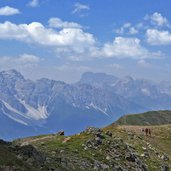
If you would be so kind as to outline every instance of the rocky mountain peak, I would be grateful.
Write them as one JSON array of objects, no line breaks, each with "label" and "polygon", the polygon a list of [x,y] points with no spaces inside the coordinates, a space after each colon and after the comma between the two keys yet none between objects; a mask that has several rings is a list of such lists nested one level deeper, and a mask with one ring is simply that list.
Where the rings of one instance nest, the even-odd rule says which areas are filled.
[{"label": "rocky mountain peak", "polygon": [[12,70],[2,71],[0,73],[0,77],[4,77],[2,78],[13,81],[16,80],[24,80],[24,77],[21,73],[14,69],[10,69]]}]

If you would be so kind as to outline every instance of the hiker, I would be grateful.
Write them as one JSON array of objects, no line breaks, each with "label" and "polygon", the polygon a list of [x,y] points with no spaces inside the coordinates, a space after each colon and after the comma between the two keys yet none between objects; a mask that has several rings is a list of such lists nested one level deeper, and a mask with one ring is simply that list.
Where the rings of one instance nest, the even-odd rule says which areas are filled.
[{"label": "hiker", "polygon": [[149,136],[151,136],[151,129],[149,129],[148,134],[149,132]]},{"label": "hiker", "polygon": [[145,132],[146,136],[148,136],[149,130],[148,128],[145,128]]}]

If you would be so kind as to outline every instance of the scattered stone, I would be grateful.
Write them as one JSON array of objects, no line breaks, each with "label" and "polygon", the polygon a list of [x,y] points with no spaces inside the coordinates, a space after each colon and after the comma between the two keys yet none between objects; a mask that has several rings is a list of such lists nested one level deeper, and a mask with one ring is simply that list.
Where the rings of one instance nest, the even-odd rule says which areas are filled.
[{"label": "scattered stone", "polygon": [[170,171],[169,166],[164,165],[161,167],[161,171],[169,171],[169,169]]},{"label": "scattered stone", "polygon": [[23,160],[26,159],[31,159],[35,160],[39,162],[44,162],[45,158],[43,154],[40,152],[35,149],[37,148],[35,148],[31,145],[27,145],[25,146],[20,146],[15,148],[15,150],[16,154],[23,158]]},{"label": "scattered stone", "polygon": [[119,171],[127,171],[125,170],[120,166],[114,166],[114,170]]},{"label": "scattered stone", "polygon": [[100,138],[103,139],[104,137],[104,135],[100,132],[99,132],[95,134],[95,136]]},{"label": "scattered stone", "polygon": [[169,161],[169,157],[165,154],[161,156],[161,159],[165,161]]},{"label": "scattered stone", "polygon": [[63,153],[64,151],[65,150],[60,150],[60,153]]},{"label": "scattered stone", "polygon": [[142,147],[142,148],[145,152],[147,149],[146,147]]},{"label": "scattered stone", "polygon": [[88,134],[96,134],[102,132],[102,130],[101,129],[92,127],[89,127],[84,131]]},{"label": "scattered stone", "polygon": [[129,153],[127,153],[125,157],[125,159],[131,162],[135,162],[136,158],[135,154]]},{"label": "scattered stone", "polygon": [[100,137],[96,137],[95,139],[97,143],[97,145],[101,145],[102,143],[102,139]]},{"label": "scattered stone", "polygon": [[144,157],[145,157],[145,154],[144,153],[139,156]]},{"label": "scattered stone", "polygon": [[148,152],[145,152],[139,156],[147,158],[150,156]]},{"label": "scattered stone", "polygon": [[159,156],[159,152],[157,151],[155,151],[155,153],[158,157]]},{"label": "scattered stone", "polygon": [[112,137],[112,133],[109,131],[108,130],[105,134],[111,137]]},{"label": "scattered stone", "polygon": [[109,166],[100,162],[101,161],[97,161],[95,160],[94,164],[94,168],[92,169],[97,170],[104,170],[109,169]]},{"label": "scattered stone", "polygon": [[111,160],[111,158],[112,157],[108,156],[107,155],[106,160]]},{"label": "scattered stone", "polygon": [[88,150],[88,148],[86,147],[84,147],[84,150]]}]

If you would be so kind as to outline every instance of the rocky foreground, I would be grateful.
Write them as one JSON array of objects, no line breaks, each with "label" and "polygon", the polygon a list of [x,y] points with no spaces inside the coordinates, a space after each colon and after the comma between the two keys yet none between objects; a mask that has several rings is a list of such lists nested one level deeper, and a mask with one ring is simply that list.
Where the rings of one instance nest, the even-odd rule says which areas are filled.
[{"label": "rocky foreground", "polygon": [[40,170],[45,171],[61,171],[65,170],[72,171],[70,170],[83,171],[95,170],[128,171],[168,171],[171,167],[171,125],[157,126],[151,126],[152,134],[151,136],[147,136],[140,130],[146,127],[132,126],[117,126],[113,124],[103,129],[89,128],[79,134],[69,137],[64,135],[62,131],[53,135],[46,135],[37,137],[33,137],[17,140],[11,143],[0,141],[0,170],[5,171],[36,171]]}]

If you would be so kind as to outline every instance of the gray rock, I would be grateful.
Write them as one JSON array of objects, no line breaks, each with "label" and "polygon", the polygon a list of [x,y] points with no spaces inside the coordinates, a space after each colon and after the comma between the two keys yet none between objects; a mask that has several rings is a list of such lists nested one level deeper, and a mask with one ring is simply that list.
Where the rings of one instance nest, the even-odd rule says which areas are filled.
[{"label": "gray rock", "polygon": [[161,167],[161,171],[169,171],[170,170],[169,167],[170,166],[164,165]]},{"label": "gray rock", "polygon": [[112,133],[109,131],[107,131],[106,134],[107,135],[111,137],[112,137]]},{"label": "gray rock", "polygon": [[65,134],[63,130],[58,132],[55,134],[58,136],[64,136],[64,134]]},{"label": "gray rock", "polygon": [[127,153],[125,157],[125,159],[131,162],[135,162],[136,161],[136,157],[135,154],[131,153]]},{"label": "gray rock", "polygon": [[97,145],[101,145],[102,143],[102,139],[100,137],[96,137],[95,140],[97,144]]},{"label": "gray rock", "polygon": [[161,159],[165,161],[169,161],[169,157],[165,154],[162,156],[161,155]]},{"label": "gray rock", "polygon": [[95,160],[94,164],[94,168],[92,169],[97,170],[102,170],[109,169],[109,166],[105,164]]}]

